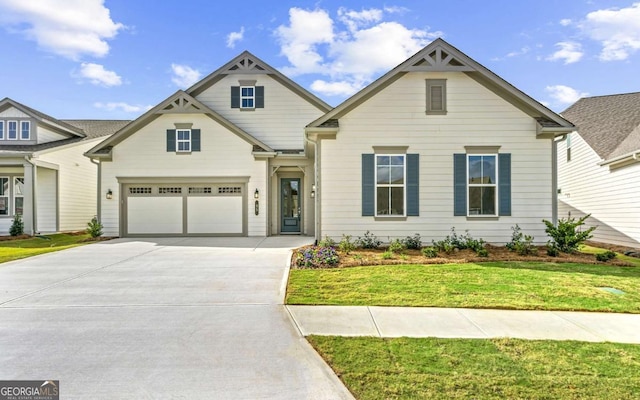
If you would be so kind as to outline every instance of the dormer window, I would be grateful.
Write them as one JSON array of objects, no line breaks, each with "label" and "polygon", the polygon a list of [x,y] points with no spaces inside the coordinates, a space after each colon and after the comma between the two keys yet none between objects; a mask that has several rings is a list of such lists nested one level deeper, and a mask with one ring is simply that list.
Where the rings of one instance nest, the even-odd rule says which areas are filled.
[{"label": "dormer window", "polygon": [[18,136],[17,137],[18,131],[18,122],[16,121],[7,121],[7,131],[8,139],[11,140],[17,140]]},{"label": "dormer window", "polygon": [[241,108],[248,108],[252,109],[255,108],[255,87],[251,86],[241,86],[240,89],[241,99],[240,97],[241,103]]}]

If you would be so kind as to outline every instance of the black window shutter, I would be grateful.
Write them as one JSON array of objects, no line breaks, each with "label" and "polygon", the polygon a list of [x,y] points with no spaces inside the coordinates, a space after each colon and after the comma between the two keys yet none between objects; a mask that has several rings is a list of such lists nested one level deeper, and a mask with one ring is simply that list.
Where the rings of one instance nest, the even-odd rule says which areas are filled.
[{"label": "black window shutter", "polygon": [[264,86],[256,86],[255,89],[255,108],[264,108]]},{"label": "black window shutter", "polygon": [[375,214],[375,154],[362,154],[362,216],[374,216]]},{"label": "black window shutter", "polygon": [[407,162],[407,195],[406,199],[407,203],[407,216],[419,216],[419,154],[407,154],[406,158]]},{"label": "black window shutter", "polygon": [[167,152],[175,152],[176,150],[176,130],[174,129],[168,129],[166,132],[166,144]]},{"label": "black window shutter", "polygon": [[238,86],[232,86],[231,89],[231,108],[240,108],[240,87]]},{"label": "black window shutter", "polygon": [[499,194],[499,216],[511,216],[511,153],[502,153],[498,155],[498,168]]},{"label": "black window shutter", "polygon": [[467,166],[466,159],[466,154],[454,154],[454,166],[453,170],[454,180],[454,216],[467,216],[467,193],[466,170]]},{"label": "black window shutter", "polygon": [[201,130],[199,129],[192,129],[191,132],[191,151],[201,151]]}]

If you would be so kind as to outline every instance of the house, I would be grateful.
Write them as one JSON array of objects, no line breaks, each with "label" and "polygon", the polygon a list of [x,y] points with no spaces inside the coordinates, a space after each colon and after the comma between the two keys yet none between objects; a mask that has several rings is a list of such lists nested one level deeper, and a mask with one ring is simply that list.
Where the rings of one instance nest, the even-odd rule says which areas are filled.
[{"label": "house", "polygon": [[25,233],[30,234],[63,231],[84,230],[88,221],[96,214],[97,203],[96,199],[97,167],[82,154],[106,136],[123,127],[129,121],[58,120],[6,97],[0,101],[0,235],[7,235],[16,214],[22,215]]},{"label": "house", "polygon": [[368,230],[385,240],[420,233],[426,240],[443,238],[452,227],[492,242],[508,242],[514,224],[545,242],[542,219],[555,219],[555,137],[572,132],[574,126],[476,62],[440,38],[334,109],[247,51],[190,88],[176,93],[86,153],[99,163],[99,214],[107,235],[132,236],[165,235],[257,235],[301,234],[340,239],[342,234],[361,235]]},{"label": "house", "polygon": [[589,226],[597,226],[592,239],[601,242],[634,247],[640,247],[640,160],[640,92],[582,98],[562,113],[564,117],[572,121],[578,128],[558,144],[558,161],[559,175],[558,180],[559,216],[580,218],[588,213],[592,216],[585,222]]}]

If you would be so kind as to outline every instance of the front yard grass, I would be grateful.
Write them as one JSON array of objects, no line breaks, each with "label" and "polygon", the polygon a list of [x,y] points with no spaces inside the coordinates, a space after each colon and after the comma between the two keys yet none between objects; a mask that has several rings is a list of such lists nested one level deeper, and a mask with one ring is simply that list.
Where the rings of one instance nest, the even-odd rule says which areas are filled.
[{"label": "front yard grass", "polygon": [[54,234],[50,235],[25,239],[0,241],[0,263],[30,257],[35,255],[47,253],[66,249],[84,244],[89,237],[89,234]]},{"label": "front yard grass", "polygon": [[357,399],[514,399],[625,399],[636,398],[640,392],[640,345],[564,341],[532,341],[512,339],[446,339],[428,338],[420,339],[402,338],[394,339],[309,336],[308,340],[330,365]]},{"label": "front yard grass", "polygon": [[[501,262],[373,266],[325,269],[291,269],[286,304],[329,305],[413,306],[547,310],[563,310],[640,313],[640,267],[628,267],[571,263],[505,261]],[[614,294],[600,289],[604,287],[622,290],[624,294]]]}]

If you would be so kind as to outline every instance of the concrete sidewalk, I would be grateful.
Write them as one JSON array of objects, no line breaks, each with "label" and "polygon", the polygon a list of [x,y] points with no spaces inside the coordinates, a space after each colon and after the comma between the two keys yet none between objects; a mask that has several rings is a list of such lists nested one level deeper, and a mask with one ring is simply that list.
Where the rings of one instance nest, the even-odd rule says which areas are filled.
[{"label": "concrete sidewalk", "polygon": [[640,344],[640,314],[627,314],[580,312],[533,311],[445,308],[353,306],[291,306],[286,306],[302,335],[370,336],[383,337],[429,337],[452,338],[494,338],[503,337],[529,339],[574,340],[593,342],[611,342]]}]

